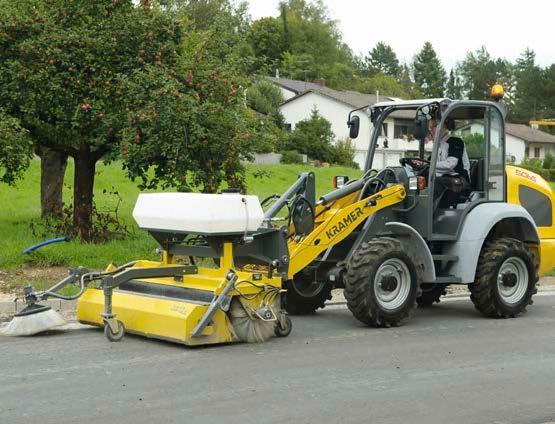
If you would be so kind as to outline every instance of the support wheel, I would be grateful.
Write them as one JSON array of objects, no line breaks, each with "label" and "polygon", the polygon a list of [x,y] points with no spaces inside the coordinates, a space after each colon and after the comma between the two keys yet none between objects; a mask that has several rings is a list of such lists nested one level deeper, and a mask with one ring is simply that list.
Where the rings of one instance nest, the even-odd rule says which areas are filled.
[{"label": "support wheel", "polygon": [[284,314],[283,318],[278,319],[277,324],[275,328],[275,335],[278,337],[286,337],[291,333],[292,329],[292,322],[288,315]]},{"label": "support wheel", "polygon": [[535,257],[526,244],[518,240],[510,238],[501,238],[488,242],[482,249],[479,259],[474,283],[469,285],[472,301],[477,309],[485,316],[495,318],[512,318],[525,311],[527,305],[532,304],[532,296],[537,292],[536,283],[538,279],[538,265]]},{"label": "support wheel", "polygon": [[293,315],[302,315],[313,314],[318,309],[325,307],[325,302],[331,298],[332,284],[324,282],[317,282],[313,280],[312,275],[308,275],[301,271],[291,280],[287,281],[285,285],[287,290],[282,296],[283,306],[287,312]]},{"label": "support wheel", "polygon": [[118,326],[117,332],[114,333],[111,328],[107,323],[104,326],[104,333],[107,338],[110,342],[116,342],[120,341],[123,337],[125,333],[125,328],[122,322],[118,320],[117,323],[117,328]]},{"label": "support wheel", "polygon": [[425,284],[421,284],[421,294],[417,297],[416,302],[419,307],[429,307],[436,303],[440,303],[440,297],[446,295],[446,290],[447,284],[423,283]]},{"label": "support wheel", "polygon": [[402,320],[408,317],[410,311],[415,305],[417,290],[417,280],[415,267],[412,261],[404,251],[402,245],[398,240],[390,238],[378,238],[362,244],[347,263],[347,273],[345,277],[345,296],[348,308],[358,320],[368,325],[376,327],[383,327],[398,326]]}]

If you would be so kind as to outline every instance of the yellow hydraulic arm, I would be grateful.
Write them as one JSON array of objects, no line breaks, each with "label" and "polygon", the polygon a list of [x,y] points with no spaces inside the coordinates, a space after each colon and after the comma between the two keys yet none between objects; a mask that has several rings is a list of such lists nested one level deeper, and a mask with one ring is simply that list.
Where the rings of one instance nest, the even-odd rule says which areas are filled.
[{"label": "yellow hydraulic arm", "polygon": [[292,237],[288,243],[290,258],[288,277],[290,279],[314,260],[325,250],[343,240],[365,220],[371,215],[380,210],[403,201],[406,195],[403,185],[395,185],[358,201],[352,202],[357,199],[358,191],[342,199],[338,199],[327,208],[320,204],[316,209],[316,220],[314,230],[305,237]]}]

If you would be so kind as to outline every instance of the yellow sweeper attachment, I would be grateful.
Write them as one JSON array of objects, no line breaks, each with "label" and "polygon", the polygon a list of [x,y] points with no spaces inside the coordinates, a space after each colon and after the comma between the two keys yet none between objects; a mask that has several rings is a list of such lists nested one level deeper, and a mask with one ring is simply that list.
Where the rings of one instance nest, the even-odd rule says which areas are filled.
[{"label": "yellow sweeper attachment", "polygon": [[287,275],[288,254],[285,239],[280,229],[261,229],[264,214],[257,197],[229,194],[164,193],[140,195],[133,214],[140,227],[149,231],[163,247],[163,257],[161,262],[138,260],[119,267],[111,265],[103,272],[91,272],[81,269],[71,271],[70,276],[45,292],[35,292],[28,288],[24,297],[28,307],[10,323],[9,335],[30,335],[60,325],[60,320],[52,320],[52,310],[37,303],[50,297],[70,299],[55,293],[67,284],[79,283],[80,291],[71,299],[77,299],[77,320],[82,323],[104,327],[105,334],[110,341],[120,341],[126,332],[189,345],[203,345],[241,341],[261,342],[272,336],[287,336],[291,330],[291,322],[281,306],[282,281]]}]

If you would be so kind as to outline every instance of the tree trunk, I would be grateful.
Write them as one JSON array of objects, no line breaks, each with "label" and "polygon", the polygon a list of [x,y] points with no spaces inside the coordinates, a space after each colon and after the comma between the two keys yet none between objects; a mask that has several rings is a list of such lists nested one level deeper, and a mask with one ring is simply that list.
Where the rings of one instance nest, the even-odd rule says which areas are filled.
[{"label": "tree trunk", "polygon": [[74,226],[77,231],[79,236],[85,241],[91,241],[92,235],[92,221],[93,193],[95,173],[96,158],[91,157],[90,152],[81,152],[74,157],[75,164],[74,185],[74,207],[73,214]]},{"label": "tree trunk", "polygon": [[67,165],[67,154],[63,153],[44,147],[37,152],[41,159],[41,216],[44,218],[50,216],[57,217],[61,217],[63,205],[63,185],[65,173]]}]

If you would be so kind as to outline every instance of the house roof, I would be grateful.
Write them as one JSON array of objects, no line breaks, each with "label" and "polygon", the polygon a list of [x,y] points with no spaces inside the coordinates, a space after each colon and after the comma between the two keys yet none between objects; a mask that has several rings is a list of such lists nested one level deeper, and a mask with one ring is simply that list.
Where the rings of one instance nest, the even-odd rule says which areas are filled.
[{"label": "house roof", "polygon": [[295,94],[299,94],[311,89],[315,89],[322,88],[322,86],[315,83],[289,79],[272,77],[267,77],[268,80],[286,89],[295,93]]},{"label": "house roof", "polygon": [[506,133],[518,138],[522,139],[527,142],[550,143],[555,143],[555,136],[541,130],[535,129],[523,124],[506,123],[505,126]]},{"label": "house roof", "polygon": [[[297,95],[283,102],[282,106],[288,103],[292,102],[309,93],[313,93],[327,97],[344,104],[354,109],[363,107],[367,105],[374,105],[378,100],[376,94],[368,94],[350,90],[336,90],[313,83],[301,81],[284,79],[282,78],[268,77],[269,80],[285,88],[297,93]],[[408,119],[414,119],[415,111],[400,111],[393,112],[390,116],[395,118]],[[397,98],[386,96],[380,96],[379,100],[388,102],[400,100]]]}]

